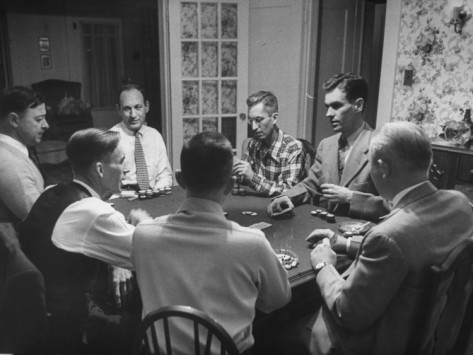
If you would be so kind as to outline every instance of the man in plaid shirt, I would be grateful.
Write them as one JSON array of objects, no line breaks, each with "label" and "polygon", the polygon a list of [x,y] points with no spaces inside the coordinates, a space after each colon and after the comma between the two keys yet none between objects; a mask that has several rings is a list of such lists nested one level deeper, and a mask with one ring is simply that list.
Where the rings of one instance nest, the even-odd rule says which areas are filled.
[{"label": "man in plaid shirt", "polygon": [[276,126],[276,122],[278,118],[278,106],[277,99],[272,92],[260,91],[249,96],[247,100],[248,110],[248,123],[256,133],[250,141],[247,150],[243,152],[242,159],[234,164],[233,174],[239,177],[243,184],[248,185],[256,191],[269,196],[277,195],[291,188],[303,179],[305,174],[303,147],[301,142],[286,134]]}]

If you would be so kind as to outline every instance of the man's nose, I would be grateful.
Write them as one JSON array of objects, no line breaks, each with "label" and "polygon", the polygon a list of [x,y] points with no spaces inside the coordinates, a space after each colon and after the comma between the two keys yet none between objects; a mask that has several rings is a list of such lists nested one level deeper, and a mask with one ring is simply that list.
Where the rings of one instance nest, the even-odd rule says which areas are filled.
[{"label": "man's nose", "polygon": [[326,117],[333,117],[334,115],[334,111],[330,106],[327,110],[326,115]]},{"label": "man's nose", "polygon": [[49,125],[46,119],[43,120],[42,128],[46,130],[49,129]]},{"label": "man's nose", "polygon": [[253,121],[251,126],[253,130],[258,130],[256,129],[260,126],[254,121]]}]

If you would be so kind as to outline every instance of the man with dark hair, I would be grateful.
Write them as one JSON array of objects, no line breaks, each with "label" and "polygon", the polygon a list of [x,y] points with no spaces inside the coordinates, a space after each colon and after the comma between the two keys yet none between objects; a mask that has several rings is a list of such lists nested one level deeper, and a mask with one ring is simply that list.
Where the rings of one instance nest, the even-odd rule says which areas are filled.
[{"label": "man with dark hair", "polygon": [[419,126],[408,122],[392,122],[384,125],[372,138],[369,153],[372,178],[381,196],[392,203],[393,209],[379,224],[369,230],[364,238],[350,274],[345,281],[333,267],[337,257],[330,247],[331,240],[335,238],[347,245],[350,241],[327,230],[315,231],[312,241],[324,240],[311,252],[311,261],[316,274],[316,281],[323,299],[323,304],[312,329],[311,354],[409,354],[409,341],[416,340],[416,323],[426,286],[426,271],[430,266],[441,264],[455,247],[464,240],[473,237],[473,214],[467,197],[457,191],[437,190],[428,180],[428,174],[432,159],[430,140]]},{"label": "man with dark hair", "polygon": [[[143,315],[161,307],[176,304],[188,305],[203,311],[220,323],[234,340],[239,350],[243,351],[253,346],[252,324],[255,314],[255,307],[264,312],[270,312],[285,305],[290,299],[291,291],[286,272],[278,260],[271,246],[262,231],[241,226],[226,219],[222,207],[225,198],[232,189],[232,172],[233,158],[231,144],[224,136],[216,132],[204,132],[194,136],[183,148],[181,154],[181,171],[176,172],[176,179],[187,192],[187,198],[177,212],[139,225],[133,237],[132,261],[135,267],[143,302]],[[189,354],[193,348],[185,334],[188,328],[183,327],[172,331],[174,337],[180,338],[174,344],[173,354]]]},{"label": "man with dark hair", "polygon": [[18,222],[25,219],[33,204],[44,189],[44,178],[39,168],[39,163],[33,149],[42,139],[43,134],[49,127],[45,117],[46,111],[43,97],[38,93],[27,88],[18,86],[4,89],[0,94],[0,155],[2,159],[0,166],[0,222],[9,222],[16,226]]},{"label": "man with dark hair", "polygon": [[[47,352],[83,353],[89,351],[96,351],[108,353],[130,353],[132,330],[120,325],[115,326],[113,320],[118,324],[120,317],[108,318],[100,307],[107,303],[106,290],[101,289],[108,274],[106,264],[116,266],[114,277],[122,276],[123,272],[122,267],[130,269],[131,238],[137,223],[151,217],[143,210],[132,210],[128,219],[131,224],[107,202],[113,193],[120,192],[120,183],[123,176],[123,166],[124,154],[119,144],[119,136],[114,133],[92,128],[74,132],[66,147],[66,152],[71,164],[73,173],[73,182],[57,185],[48,189],[38,198],[26,220],[20,226],[20,241],[25,254],[44,275],[46,290],[46,304],[49,315],[48,322]],[[123,280],[115,280],[115,293],[119,287],[124,294],[130,285],[118,283]]]},{"label": "man with dark hair", "polygon": [[246,184],[256,191],[269,196],[279,194],[291,188],[304,178],[304,156],[302,143],[282,131],[276,124],[279,117],[277,97],[271,92],[267,91],[259,91],[247,97],[248,113],[248,123],[256,133],[249,142],[247,150],[243,152],[242,159],[235,163],[233,173]]},{"label": "man with dark hair", "polygon": [[146,125],[146,116],[149,110],[149,102],[145,97],[144,90],[138,85],[130,84],[123,87],[119,90],[117,109],[122,121],[111,128],[111,130],[120,133],[120,144],[125,154],[124,166],[127,172],[123,181],[124,187],[128,189],[154,189],[168,187],[172,185],[172,171],[167,154],[167,150],[161,135],[157,130]]},{"label": "man with dark hair", "polygon": [[370,175],[370,164],[367,156],[369,144],[372,134],[372,129],[364,120],[363,113],[368,93],[368,87],[366,81],[360,76],[350,73],[343,73],[334,76],[326,81],[323,87],[326,92],[325,101],[327,108],[326,116],[331,122],[333,130],[336,134],[321,141],[317,149],[315,162],[304,180],[278,198],[273,200],[268,207],[268,214],[272,216],[287,208],[293,209],[295,205],[306,203],[322,204],[335,214],[376,221],[389,210],[383,199],[379,197]]}]

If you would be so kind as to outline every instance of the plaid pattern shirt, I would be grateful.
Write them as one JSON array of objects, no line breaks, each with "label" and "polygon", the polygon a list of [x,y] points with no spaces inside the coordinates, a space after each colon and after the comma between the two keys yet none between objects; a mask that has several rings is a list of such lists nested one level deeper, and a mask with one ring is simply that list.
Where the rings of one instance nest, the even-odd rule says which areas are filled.
[{"label": "plaid pattern shirt", "polygon": [[304,171],[303,164],[304,160],[303,147],[301,142],[284,133],[284,132],[276,127],[277,136],[269,148],[264,141],[254,138],[250,140],[247,150],[242,156],[242,160],[247,161],[255,174],[253,178],[249,183],[250,187],[259,192],[268,193],[268,196],[273,196],[282,193],[298,183],[303,179]]}]

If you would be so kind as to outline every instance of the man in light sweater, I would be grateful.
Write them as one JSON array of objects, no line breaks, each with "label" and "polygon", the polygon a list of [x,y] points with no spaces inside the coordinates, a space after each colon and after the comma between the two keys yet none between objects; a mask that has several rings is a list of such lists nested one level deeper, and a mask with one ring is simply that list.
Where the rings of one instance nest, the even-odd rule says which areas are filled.
[{"label": "man in light sweater", "polygon": [[[230,142],[218,132],[203,132],[193,137],[183,148],[181,155],[182,171],[176,172],[176,179],[187,192],[187,198],[176,213],[141,223],[133,235],[132,262],[135,268],[143,302],[143,315],[166,305],[187,305],[203,311],[220,323],[233,339],[241,353],[253,346],[252,325],[256,308],[264,312],[270,312],[285,305],[291,298],[291,289],[285,271],[268,241],[260,230],[243,227],[225,218],[222,205],[232,186],[231,180],[233,157]],[[192,328],[181,327],[171,332],[180,340],[175,342],[174,354],[188,354],[194,345],[187,341],[192,334]]]}]

